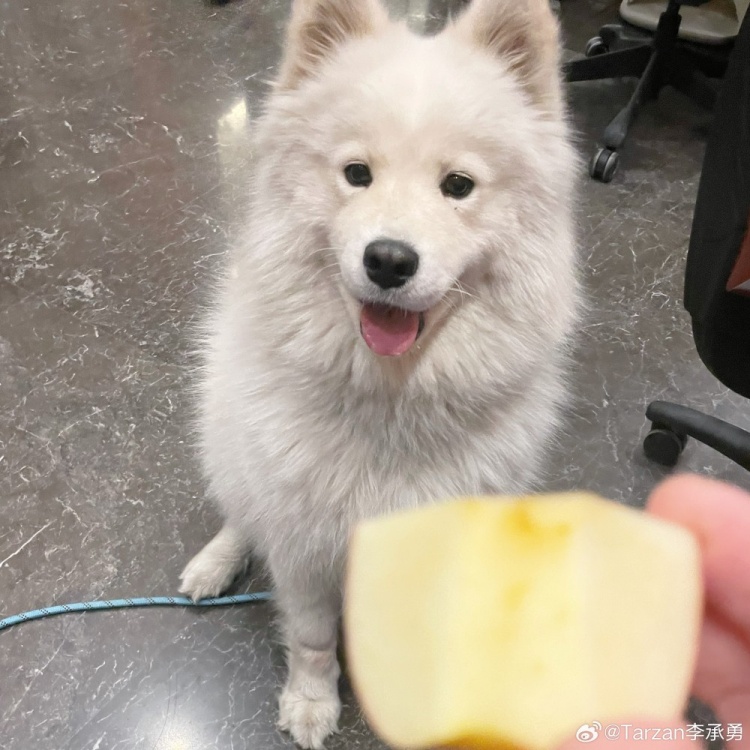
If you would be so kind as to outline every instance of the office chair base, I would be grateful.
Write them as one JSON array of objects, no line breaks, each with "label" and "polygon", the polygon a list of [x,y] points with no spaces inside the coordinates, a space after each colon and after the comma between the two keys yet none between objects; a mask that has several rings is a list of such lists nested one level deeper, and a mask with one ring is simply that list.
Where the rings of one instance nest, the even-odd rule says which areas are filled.
[{"label": "office chair base", "polygon": [[618,153],[624,144],[632,124],[643,104],[657,98],[662,88],[671,86],[707,109],[712,109],[717,93],[717,88],[712,79],[722,76],[726,67],[726,50],[708,49],[682,42],[679,38],[680,17],[680,0],[670,0],[660,20],[656,33],[652,40],[624,26],[611,24],[601,28],[599,35],[587,41],[584,58],[572,61],[565,66],[566,81],[572,82],[636,76],[639,80],[629,102],[608,125],[603,135],[603,148],[596,152],[589,165],[589,173],[592,178],[604,182],[610,182],[617,168]]},{"label": "office chair base", "polygon": [[648,458],[663,465],[671,467],[676,465],[689,436],[714,449],[746,469],[750,471],[750,432],[712,416],[706,415],[682,405],[659,401],[655,401],[648,405],[646,415],[652,424],[651,428],[643,443],[644,452]]}]

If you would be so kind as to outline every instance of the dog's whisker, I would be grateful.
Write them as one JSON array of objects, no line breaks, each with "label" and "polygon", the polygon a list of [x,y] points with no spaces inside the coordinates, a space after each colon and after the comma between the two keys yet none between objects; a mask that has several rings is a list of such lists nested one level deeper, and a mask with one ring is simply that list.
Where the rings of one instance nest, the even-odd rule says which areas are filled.
[{"label": "dog's whisker", "polygon": [[451,287],[451,290],[456,292],[463,296],[468,297],[472,299],[478,299],[478,295],[475,294],[466,289],[461,283],[460,281],[456,281]]}]

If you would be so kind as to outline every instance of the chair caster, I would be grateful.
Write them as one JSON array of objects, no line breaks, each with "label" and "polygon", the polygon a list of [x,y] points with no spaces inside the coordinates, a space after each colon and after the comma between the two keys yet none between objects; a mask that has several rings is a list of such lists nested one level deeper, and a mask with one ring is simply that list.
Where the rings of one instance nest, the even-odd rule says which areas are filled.
[{"label": "chair caster", "polygon": [[654,462],[667,467],[674,467],[678,462],[687,442],[687,436],[679,434],[668,428],[654,425],[642,443],[645,455]]},{"label": "chair caster", "polygon": [[607,148],[601,148],[595,153],[590,162],[589,167],[589,175],[594,179],[604,183],[609,183],[613,178],[617,170],[619,163],[619,153]]},{"label": "chair caster", "polygon": [[584,53],[587,58],[607,53],[609,51],[609,47],[601,36],[596,36],[590,39],[589,39],[586,45]]}]

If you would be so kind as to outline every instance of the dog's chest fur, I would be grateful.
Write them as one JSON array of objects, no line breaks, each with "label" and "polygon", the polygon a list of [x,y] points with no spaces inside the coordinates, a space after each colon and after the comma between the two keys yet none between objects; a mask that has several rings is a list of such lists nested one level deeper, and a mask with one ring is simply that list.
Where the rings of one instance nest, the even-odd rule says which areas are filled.
[{"label": "dog's chest fur", "polygon": [[[362,343],[354,340],[339,352],[339,359],[328,371],[298,369],[269,348],[256,346],[264,338],[257,333],[254,348],[239,346],[245,336],[232,336],[236,347],[222,352],[209,382],[209,399],[205,405],[204,454],[215,493],[234,506],[229,515],[243,517],[259,553],[269,556],[280,544],[300,555],[323,554],[332,561],[340,561],[352,525],[359,519],[454,496],[490,492],[516,492],[526,488],[537,469],[538,446],[552,427],[548,414],[537,414],[535,403],[538,392],[540,409],[548,411],[555,368],[551,359],[549,377],[538,371],[534,381],[521,384],[501,383],[496,379],[464,381],[447,371],[429,367],[385,375]],[[247,327],[248,317],[241,315],[238,324]],[[235,458],[228,467],[227,454]]]}]

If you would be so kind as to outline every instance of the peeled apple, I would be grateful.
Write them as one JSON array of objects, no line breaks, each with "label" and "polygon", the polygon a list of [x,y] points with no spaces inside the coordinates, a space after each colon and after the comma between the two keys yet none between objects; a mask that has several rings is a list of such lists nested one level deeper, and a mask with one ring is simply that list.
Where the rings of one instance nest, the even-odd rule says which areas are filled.
[{"label": "peeled apple", "polygon": [[393,748],[477,748],[548,750],[575,733],[581,725],[639,716],[668,721],[679,718],[688,696],[696,654],[702,605],[702,584],[698,544],[690,532],[672,523],[591,495],[575,494],[516,499],[492,498],[459,500],[364,522],[355,531],[350,546],[344,612],[347,665],[361,705],[373,729]]}]

